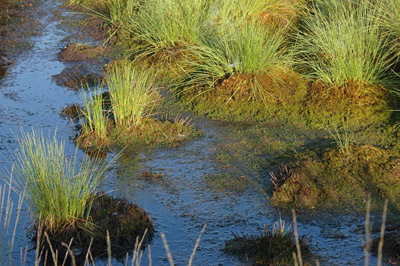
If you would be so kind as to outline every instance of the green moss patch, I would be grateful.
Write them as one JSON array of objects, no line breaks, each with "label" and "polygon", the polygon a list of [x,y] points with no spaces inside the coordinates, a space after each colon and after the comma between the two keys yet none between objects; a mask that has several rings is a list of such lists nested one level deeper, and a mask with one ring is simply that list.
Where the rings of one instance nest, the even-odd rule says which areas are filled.
[{"label": "green moss patch", "polygon": [[305,79],[297,73],[289,71],[276,71],[269,74],[256,74],[252,75],[244,74],[235,74],[220,80],[211,88],[185,88],[181,94],[181,100],[186,103],[199,114],[207,115],[213,118],[220,118],[233,121],[251,120],[265,120],[274,116],[283,117],[298,114],[301,107],[300,103],[307,93],[307,87]]},{"label": "green moss patch", "polygon": [[305,118],[310,125],[322,127],[329,123],[340,123],[344,118],[351,124],[353,128],[362,128],[373,124],[382,123],[389,121],[392,114],[390,110],[396,109],[396,103],[394,95],[388,90],[382,87],[377,86],[357,84],[350,82],[340,87],[317,81],[310,84],[307,94],[303,101],[302,105],[301,116]]},{"label": "green moss patch", "polygon": [[[266,229],[260,236],[235,236],[234,239],[227,241],[223,250],[225,252],[236,256],[240,258],[244,261],[248,261],[253,265],[294,265],[293,254],[297,252],[293,230],[273,230],[271,231]],[[300,237],[300,243],[302,258],[306,260],[311,257],[311,252],[307,245],[308,241],[305,236]]]},{"label": "green moss patch", "polygon": [[309,82],[298,73],[287,71],[276,71],[266,75],[248,75],[242,74],[232,75],[216,82],[214,86],[209,88],[185,88],[181,94],[181,100],[190,108],[202,115],[206,115],[215,119],[223,119],[231,121],[267,120],[271,118],[276,118],[305,123],[313,127],[319,128],[324,127],[328,124],[339,124],[344,119],[354,127],[360,129],[378,123],[385,123],[390,120],[393,115],[391,111],[397,108],[396,97],[387,89],[377,86],[357,84],[351,82],[339,87],[318,81],[314,82]]},{"label": "green moss patch", "polygon": [[139,126],[130,128],[118,127],[110,120],[107,132],[107,136],[104,138],[100,138],[91,131],[87,127],[83,127],[77,140],[81,148],[91,154],[96,154],[99,152],[106,152],[114,148],[124,148],[131,151],[136,151],[145,147],[147,148],[166,145],[176,145],[184,141],[195,137],[202,134],[183,120],[162,120],[154,118],[144,118]]},{"label": "green moss patch", "polygon": [[[92,223],[90,229],[86,228],[84,229],[78,228],[68,229],[49,236],[53,250],[58,250],[58,258],[62,261],[64,258],[66,250],[62,243],[70,244],[70,248],[74,251],[74,255],[78,265],[83,265],[84,259],[90,247],[90,252],[94,258],[107,257],[107,232],[109,233],[111,248],[111,253],[114,258],[121,260],[125,258],[126,254],[134,249],[137,238],[141,239],[146,231],[144,243],[148,243],[152,239],[154,232],[154,228],[151,220],[146,212],[136,204],[130,203],[126,200],[117,199],[106,195],[101,195],[96,198],[90,211],[90,219]],[[47,256],[47,261],[53,261],[48,242],[41,233],[43,249],[48,251]],[[38,235],[36,234],[33,240],[36,242]]]},{"label": "green moss patch", "polygon": [[400,196],[400,168],[399,166],[400,160],[397,152],[367,145],[350,145],[347,152],[337,148],[328,148],[319,154],[309,152],[298,156],[297,162],[287,165],[283,165],[278,172],[272,175],[272,180],[275,186],[272,199],[272,202],[276,204],[286,204],[310,208],[323,203],[328,205],[339,206],[363,207],[365,202],[364,199],[371,193],[374,202],[380,203],[383,198],[387,198],[396,208],[400,207],[397,200]]}]

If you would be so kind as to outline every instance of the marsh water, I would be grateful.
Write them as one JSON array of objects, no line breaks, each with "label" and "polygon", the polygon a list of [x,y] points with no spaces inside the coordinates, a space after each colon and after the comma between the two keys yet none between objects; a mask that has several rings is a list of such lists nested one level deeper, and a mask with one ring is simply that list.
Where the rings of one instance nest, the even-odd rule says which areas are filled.
[{"label": "marsh water", "polygon": [[[287,211],[280,211],[269,205],[268,196],[264,189],[270,185],[268,169],[254,176],[251,169],[246,170],[246,165],[240,166],[249,176],[252,186],[239,192],[229,192],[213,189],[205,177],[224,172],[216,163],[215,158],[221,143],[227,143],[232,139],[235,125],[212,121],[205,118],[193,117],[192,124],[203,132],[204,136],[182,143],[175,147],[162,147],[140,152],[124,153],[114,164],[107,177],[103,189],[112,195],[126,198],[144,208],[149,214],[157,231],[151,243],[153,265],[169,265],[160,233],[165,233],[176,265],[186,265],[197,238],[204,224],[208,225],[194,260],[194,265],[240,265],[245,263],[221,251],[225,241],[231,239],[233,234],[260,234],[265,225],[271,225],[282,217],[285,221],[291,222],[291,213]],[[56,85],[51,76],[61,73],[69,64],[58,61],[57,55],[68,42],[77,41],[92,44],[90,39],[74,39],[75,28],[64,22],[80,15],[63,9],[60,3],[53,1],[42,1],[35,15],[40,19],[41,34],[31,38],[32,48],[16,56],[15,61],[7,70],[8,74],[0,83],[0,169],[6,169],[11,167],[10,154],[18,146],[15,137],[22,130],[40,129],[46,134],[57,129],[57,138],[65,141],[67,150],[71,155],[75,150],[73,138],[77,132],[71,123],[60,116],[59,112],[69,104],[82,103],[81,93]],[[364,213],[339,213],[331,211],[298,211],[299,233],[308,235],[313,253],[318,255],[322,264],[359,265],[363,263],[362,241],[363,239]],[[17,244],[13,256],[17,262],[20,258],[19,247],[32,247],[29,238],[31,223],[29,213],[24,209],[17,236]],[[160,174],[159,178],[145,179],[140,176],[144,171]],[[34,250],[28,250],[28,265],[34,261]],[[142,264],[147,265],[147,250]],[[376,259],[371,256],[371,263],[376,264]]]}]

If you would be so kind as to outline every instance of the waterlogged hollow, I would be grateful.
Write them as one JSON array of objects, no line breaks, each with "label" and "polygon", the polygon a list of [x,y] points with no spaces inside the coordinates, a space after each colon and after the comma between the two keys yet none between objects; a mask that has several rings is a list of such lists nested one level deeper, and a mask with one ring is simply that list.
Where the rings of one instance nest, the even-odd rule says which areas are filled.
[{"label": "waterlogged hollow", "polygon": [[[222,252],[225,242],[233,237],[232,232],[236,234],[259,234],[265,225],[271,225],[280,218],[291,221],[291,214],[287,212],[280,213],[270,205],[268,199],[270,195],[264,191],[271,185],[268,172],[275,169],[256,169],[246,164],[233,166],[248,175],[241,184],[250,186],[235,192],[229,192],[213,189],[213,183],[207,182],[206,177],[223,173],[228,170],[218,167],[216,160],[222,161],[220,148],[236,137],[237,129],[229,130],[236,127],[219,122],[213,122],[203,118],[195,118],[192,123],[204,132],[205,136],[182,144],[176,147],[162,147],[139,153],[124,153],[115,163],[104,185],[103,189],[113,195],[124,197],[145,209],[152,219],[156,230],[151,246],[153,265],[169,265],[160,233],[165,232],[176,265],[186,265],[203,224],[208,224],[195,257],[193,265],[242,265],[239,260]],[[57,129],[57,137],[65,141],[69,154],[73,154],[75,147],[71,139],[76,133],[73,126],[60,116],[59,112],[68,105],[83,102],[80,93],[59,86],[52,80],[52,76],[61,73],[67,65],[58,60],[58,54],[67,43],[64,38],[76,32],[74,28],[61,22],[60,17],[69,20],[77,16],[76,14],[63,10],[60,3],[53,1],[42,1],[36,15],[43,26],[42,35],[31,38],[32,49],[20,54],[13,65],[8,70],[9,74],[4,78],[0,90],[0,169],[10,168],[9,153],[18,146],[14,136],[19,134],[21,128],[26,131],[41,128],[45,135]],[[362,247],[364,215],[360,213],[344,213],[319,211],[298,212],[299,233],[308,235],[311,240],[310,245],[313,252],[319,255],[322,262],[343,265],[350,264],[359,265],[363,263]],[[12,255],[17,262],[20,258],[19,247],[29,247],[29,231],[31,227],[31,218],[24,208],[17,236],[17,244]],[[271,129],[277,136],[287,134],[284,127],[274,127],[272,124]],[[304,137],[299,133],[294,139],[288,138],[282,140],[282,145],[288,145]],[[34,250],[28,250],[27,263],[32,264],[35,256]],[[148,261],[146,251],[142,265],[147,265]],[[98,261],[97,265],[105,265],[107,261]],[[315,143],[304,141],[305,145],[314,145]],[[90,40],[84,39],[87,44],[95,44]],[[371,262],[376,264],[376,259],[372,257]],[[18,199],[13,195],[14,203]]]}]

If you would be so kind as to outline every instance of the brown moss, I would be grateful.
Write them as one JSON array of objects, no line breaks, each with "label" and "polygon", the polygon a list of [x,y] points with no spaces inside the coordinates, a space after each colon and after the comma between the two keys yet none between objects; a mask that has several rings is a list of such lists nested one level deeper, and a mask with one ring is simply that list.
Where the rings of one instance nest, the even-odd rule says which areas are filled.
[{"label": "brown moss", "polygon": [[275,186],[272,199],[272,202],[276,204],[287,204],[310,208],[318,205],[325,204],[335,206],[358,207],[362,207],[365,199],[370,193],[374,201],[380,202],[383,198],[387,198],[396,208],[400,207],[397,199],[400,197],[400,160],[398,154],[381,148],[365,145],[359,146],[353,145],[349,147],[349,153],[346,153],[339,149],[333,148],[328,148],[321,154],[305,154],[299,157],[298,161],[288,166],[282,166],[278,172],[272,175],[272,180]]},{"label": "brown moss", "polygon": [[[137,205],[129,202],[127,200],[114,198],[106,195],[101,195],[96,197],[90,212],[91,227],[83,229],[81,228],[73,228],[49,235],[52,246],[54,250],[58,250],[58,258],[63,261],[66,251],[65,247],[60,243],[71,243],[71,249],[74,250],[74,255],[78,265],[83,265],[85,257],[89,248],[91,253],[94,258],[101,258],[107,257],[107,231],[109,232],[111,247],[111,253],[114,258],[121,260],[125,257],[127,252],[132,252],[137,237],[142,238],[146,229],[148,230],[145,238],[143,247],[152,239],[154,232],[154,228],[151,220],[147,213]],[[52,261],[51,255],[47,241],[43,239],[43,247],[45,251],[42,253],[48,255],[47,261]],[[36,231],[33,241],[36,245],[37,232]],[[43,232],[40,236],[43,237]]]},{"label": "brown moss", "polygon": [[73,120],[78,118],[82,116],[84,112],[83,109],[84,111],[83,107],[80,106],[76,104],[71,104],[73,105],[69,105],[63,109],[60,113],[62,115],[70,118]]},{"label": "brown moss", "polygon": [[61,61],[80,61],[92,59],[97,58],[104,55],[109,52],[109,49],[103,46],[92,46],[84,44],[76,43],[70,43],[62,49],[62,51],[59,55],[60,62]]},{"label": "brown moss", "polygon": [[65,68],[60,74],[53,75],[52,78],[58,86],[66,87],[70,89],[77,90],[85,86],[92,86],[97,84],[101,84],[103,81],[103,75],[99,69],[101,67],[87,64],[80,64],[75,66]]},{"label": "brown moss", "polygon": [[[223,250],[225,252],[239,257],[241,260],[249,262],[253,265],[293,265],[294,263],[292,254],[297,252],[293,230],[288,230],[283,227],[283,231],[278,230],[274,227],[272,231],[265,227],[264,232],[259,236],[246,235],[242,236],[238,236],[234,235],[234,239],[227,241]],[[307,245],[308,241],[305,236],[301,236],[299,239],[302,257],[305,261],[305,265],[309,265],[307,262],[311,256],[311,252]]]}]

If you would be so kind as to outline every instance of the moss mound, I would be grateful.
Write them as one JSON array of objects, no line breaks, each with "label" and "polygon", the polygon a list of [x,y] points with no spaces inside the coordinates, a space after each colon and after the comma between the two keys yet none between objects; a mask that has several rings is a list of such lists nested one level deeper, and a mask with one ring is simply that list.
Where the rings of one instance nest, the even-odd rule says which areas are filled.
[{"label": "moss mound", "polygon": [[310,84],[308,90],[307,95],[304,100],[301,115],[306,118],[309,124],[320,126],[325,126],[327,121],[337,122],[346,117],[348,122],[360,128],[373,124],[381,123],[390,120],[391,112],[387,112],[396,108],[394,96],[386,88],[375,86],[358,84],[350,82],[340,87],[330,85],[317,81]]},{"label": "moss mound", "polygon": [[[88,228],[71,228],[49,236],[53,250],[58,250],[58,257],[62,262],[67,251],[65,247],[62,243],[69,243],[78,265],[83,265],[88,249],[94,258],[108,257],[107,248],[107,232],[109,232],[111,247],[111,253],[114,258],[121,260],[126,257],[126,253],[133,251],[137,237],[142,238],[146,229],[148,230],[145,236],[144,243],[148,243],[152,239],[154,232],[154,227],[147,213],[136,204],[130,203],[126,200],[117,199],[106,195],[101,195],[96,198],[90,212],[90,216],[92,223]],[[47,254],[47,261],[53,261],[48,242],[41,236],[44,250],[43,254]],[[33,240],[37,241],[38,234],[36,234]]]},{"label": "moss mound", "polygon": [[387,89],[378,86],[358,84],[351,82],[339,87],[326,84],[320,81],[309,82],[296,72],[276,70],[268,74],[235,74],[219,80],[215,84],[212,88],[199,90],[199,88],[187,88],[183,91],[181,100],[187,103],[188,107],[202,115],[207,115],[215,119],[223,119],[233,121],[264,120],[273,117],[288,120],[302,121],[314,127],[320,128],[332,123],[336,125],[340,124],[344,117],[356,129],[364,128],[370,125],[389,121],[393,113],[388,111],[396,109],[397,103],[394,95]]},{"label": "moss mound", "polygon": [[[234,239],[227,241],[223,250],[225,252],[239,257],[243,260],[250,261],[252,265],[294,265],[293,252],[297,253],[293,230],[282,231],[276,230],[270,231],[266,229],[260,236],[235,236]],[[308,241],[304,235],[299,239],[303,259],[307,259],[312,255],[307,245]]]},{"label": "moss mound", "polygon": [[277,70],[269,74],[235,74],[219,80],[215,84],[212,88],[208,89],[199,90],[199,88],[187,88],[183,91],[181,100],[188,103],[189,107],[198,113],[203,115],[207,115],[213,118],[220,118],[233,121],[238,121],[251,119],[258,120],[264,120],[269,117],[276,116],[285,116],[298,114],[301,107],[301,101],[305,96],[307,92],[307,85],[305,80],[300,74],[290,71]]},{"label": "moss mound", "polygon": [[200,135],[201,133],[188,124],[184,119],[176,119],[172,120],[164,119],[162,120],[154,118],[144,118],[141,123],[141,124],[136,127],[128,128],[118,127],[110,120],[106,139],[100,139],[91,131],[87,127],[83,127],[79,136],[78,136],[77,141],[81,147],[89,154],[96,154],[106,152],[114,148],[124,148],[131,151],[135,151],[144,147],[148,148],[151,147],[167,145],[176,145],[186,140]]},{"label": "moss mound", "polygon": [[276,204],[287,204],[302,207],[312,207],[324,203],[328,205],[355,207],[362,207],[364,203],[364,199],[371,193],[374,201],[379,203],[383,198],[388,198],[396,208],[400,207],[397,199],[400,197],[400,168],[399,166],[400,160],[397,152],[367,145],[351,145],[347,153],[337,148],[328,148],[320,154],[316,153],[309,153],[300,155],[296,162],[289,165],[282,165],[278,173],[272,174],[272,180],[275,186],[272,199],[272,202]]}]

